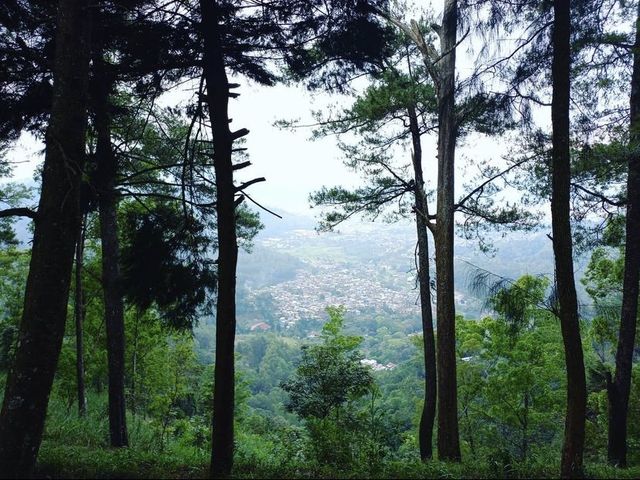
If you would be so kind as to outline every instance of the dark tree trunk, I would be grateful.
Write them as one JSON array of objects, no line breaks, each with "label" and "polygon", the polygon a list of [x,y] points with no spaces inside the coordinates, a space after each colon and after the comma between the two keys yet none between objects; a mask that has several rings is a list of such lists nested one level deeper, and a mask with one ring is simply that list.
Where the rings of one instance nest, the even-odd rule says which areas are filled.
[{"label": "dark tree trunk", "polygon": [[476,452],[474,439],[468,412],[468,407],[463,408],[463,414],[466,421],[466,429],[467,439],[469,446],[470,452],[472,456],[475,456]]},{"label": "dark tree trunk", "polygon": [[79,186],[85,159],[86,108],[89,58],[90,11],[86,0],[59,0],[55,55],[53,63],[53,99],[46,137],[46,149],[41,194],[35,226],[31,260],[25,293],[24,307],[15,359],[7,380],[0,420],[0,475],[8,478],[29,476],[33,469],[41,441],[49,396],[59,356],[65,325],[75,246],[80,223],[79,202]]},{"label": "dark tree trunk", "polygon": [[75,287],[74,312],[76,336],[76,374],[77,380],[78,412],[80,417],[85,416],[87,407],[86,402],[85,386],[84,365],[83,330],[85,312],[86,312],[82,277],[84,254],[85,235],[86,227],[86,214],[81,223],[75,253],[76,257],[75,264]]},{"label": "dark tree trunk", "polygon": [[223,55],[219,25],[218,6],[216,0],[200,0],[204,41],[204,73],[207,90],[207,104],[212,127],[214,154],[214,166],[216,178],[216,199],[218,242],[218,289],[216,315],[216,332],[215,377],[211,468],[210,473],[213,478],[229,476],[233,465],[234,439],[234,345],[236,322],[235,292],[236,288],[236,270],[238,250],[236,234],[235,189],[233,181],[232,146],[234,139],[244,134],[246,130],[234,133],[230,132],[228,110],[229,88]]},{"label": "dark tree trunk", "polygon": [[524,409],[522,423],[522,435],[521,450],[522,460],[526,462],[528,454],[529,446],[528,430],[529,424],[529,408],[530,404],[528,391],[524,393],[523,403]]},{"label": "dark tree trunk", "polygon": [[438,116],[439,124],[438,147],[437,224],[435,232],[437,299],[437,372],[438,394],[438,455],[440,459],[456,461],[461,460],[458,422],[455,335],[454,259],[454,170],[456,131],[455,106],[455,69],[457,17],[457,0],[445,0],[443,20],[440,37],[442,58],[438,64],[440,73],[438,92]]},{"label": "dark tree trunk", "polygon": [[422,167],[422,152],[419,128],[415,109],[412,105],[409,109],[410,129],[412,138],[413,150],[412,162],[414,170],[416,223],[418,246],[418,277],[420,293],[425,375],[425,392],[424,401],[419,428],[419,436],[420,456],[423,461],[431,459],[433,454],[432,441],[436,409],[437,383],[435,344],[433,322],[430,281],[428,238],[428,207],[424,190],[424,183]]},{"label": "dark tree trunk", "polygon": [[552,79],[553,85],[552,110],[552,141],[553,145],[552,158],[552,196],[551,201],[553,241],[556,286],[559,305],[559,314],[564,345],[567,374],[567,405],[561,465],[561,476],[565,478],[582,476],[586,404],[586,383],[573,267],[572,240],[570,221],[570,128],[569,111],[570,89],[570,2],[563,0],[555,0],[554,5],[554,25],[552,37],[553,47]]},{"label": "dark tree trunk", "polygon": [[139,309],[136,308],[134,329],[133,336],[133,346],[131,354],[132,356],[132,370],[130,386],[130,395],[131,393],[130,408],[134,417],[137,412],[137,373],[139,332],[139,326],[141,313]]},{"label": "dark tree trunk", "polygon": [[[632,371],[638,309],[638,301],[640,270],[640,212],[640,156],[638,152],[640,145],[640,54],[636,48],[634,54],[630,106],[630,144],[632,153],[628,161],[626,242],[621,319],[616,356],[616,368],[613,381],[608,382],[609,415],[608,438],[608,459],[611,464],[626,468],[627,440],[627,420]],[[639,3],[636,27],[636,46],[640,45],[640,5]]]},{"label": "dark tree trunk", "polygon": [[124,310],[122,294],[120,287],[118,228],[117,221],[117,193],[115,188],[117,171],[117,159],[113,151],[111,143],[110,94],[112,83],[105,69],[104,61],[101,54],[94,59],[95,102],[95,125],[97,133],[97,142],[96,153],[98,168],[98,199],[102,256],[102,283],[104,299],[104,313],[107,341],[109,420],[110,441],[111,447],[123,447],[128,445],[125,398],[125,349]]}]

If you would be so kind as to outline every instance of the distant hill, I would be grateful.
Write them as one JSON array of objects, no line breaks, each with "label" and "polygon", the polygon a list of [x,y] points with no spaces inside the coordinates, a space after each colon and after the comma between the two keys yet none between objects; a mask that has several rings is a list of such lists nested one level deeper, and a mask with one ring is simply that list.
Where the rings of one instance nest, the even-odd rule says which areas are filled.
[{"label": "distant hill", "polygon": [[[273,326],[289,328],[321,316],[326,305],[344,304],[351,316],[363,319],[378,315],[393,315],[419,324],[418,294],[415,283],[415,233],[411,221],[393,224],[362,222],[351,222],[341,226],[340,233],[319,233],[314,230],[316,223],[313,218],[279,211],[283,219],[263,215],[264,230],[256,237],[253,254],[241,253],[238,266],[239,308],[243,313],[238,320],[241,327],[265,321]],[[497,251],[491,256],[483,253],[476,242],[457,238],[455,247],[456,291],[457,312],[475,318],[482,314],[485,301],[470,289],[471,280],[478,267],[514,280],[524,274],[553,274],[552,244],[544,231],[531,233],[509,233],[506,237],[496,233],[490,237]],[[578,259],[578,278],[586,260]],[[585,300],[584,289],[578,284],[579,295]]]}]

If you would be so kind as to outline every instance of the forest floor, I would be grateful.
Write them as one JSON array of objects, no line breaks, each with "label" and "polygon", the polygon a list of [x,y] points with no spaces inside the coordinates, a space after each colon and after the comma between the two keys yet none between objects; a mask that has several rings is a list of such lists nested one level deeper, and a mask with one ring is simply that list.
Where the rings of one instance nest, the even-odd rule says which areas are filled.
[{"label": "forest floor", "polygon": [[[206,455],[200,454],[185,457],[185,452],[155,452],[143,451],[132,448],[116,449],[60,445],[45,441],[41,447],[35,478],[165,478],[169,479],[188,478],[208,478],[208,459]],[[374,470],[365,471],[347,466],[340,468],[321,467],[303,464],[282,466],[270,464],[249,463],[244,459],[236,463],[232,478],[379,478],[416,478],[558,478],[559,465],[552,464],[500,466],[496,463],[467,461],[459,464],[454,464],[435,461],[424,464],[417,462],[387,462],[380,465]],[[640,468],[617,469],[601,464],[586,464],[585,478],[640,478]]]}]

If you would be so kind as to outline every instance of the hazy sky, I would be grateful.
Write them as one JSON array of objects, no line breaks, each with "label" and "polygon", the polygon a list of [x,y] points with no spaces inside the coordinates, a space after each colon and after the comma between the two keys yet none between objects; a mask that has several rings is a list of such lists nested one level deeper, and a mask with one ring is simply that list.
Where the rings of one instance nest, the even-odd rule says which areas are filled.
[{"label": "hazy sky", "polygon": [[[251,131],[246,138],[249,155],[253,165],[239,172],[238,181],[264,176],[268,181],[251,186],[249,192],[260,203],[283,210],[298,213],[309,213],[308,194],[324,185],[354,186],[361,182],[360,178],[343,165],[343,158],[333,137],[310,141],[311,129],[283,130],[273,125],[275,121],[281,119],[301,119],[301,123],[312,123],[311,110],[320,108],[330,103],[347,106],[352,99],[344,96],[332,96],[307,91],[301,87],[263,87],[241,81],[240,98],[231,100],[230,115],[233,119],[232,129],[247,128]],[[474,137],[469,139],[458,149],[459,185],[478,171],[472,165],[481,159],[499,156],[505,149],[498,140]],[[25,134],[8,155],[9,161],[25,163],[15,163],[15,180],[31,179],[34,165],[40,161],[43,145]],[[433,178],[433,166],[435,162],[435,137],[424,137],[424,149],[425,174]],[[184,92],[177,94],[168,94],[163,99],[163,105],[179,102],[188,95]],[[408,160],[408,152],[397,153]],[[467,165],[467,159],[471,159],[471,166]]]},{"label": "hazy sky", "polygon": [[[273,208],[296,213],[310,213],[308,201],[309,193],[325,185],[354,186],[361,182],[358,175],[348,170],[342,163],[342,157],[334,138],[330,137],[317,141],[310,141],[311,129],[281,130],[273,125],[277,119],[301,119],[302,123],[312,123],[311,110],[321,108],[330,103],[347,107],[351,98],[306,91],[303,87],[263,87],[252,84],[243,79],[233,79],[240,84],[240,98],[230,100],[230,115],[233,119],[232,129],[249,128],[250,134],[246,137],[249,156],[253,166],[239,172],[238,181],[264,176],[268,180],[250,187],[249,193],[259,202]],[[487,139],[472,135],[459,147],[457,153],[458,179],[456,183],[458,195],[462,194],[464,184],[479,172],[477,166],[482,159],[498,159],[509,150],[510,146],[499,139]],[[31,179],[34,164],[39,161],[42,145],[25,135],[9,155],[9,161],[26,161],[16,165],[14,180]],[[425,175],[433,188],[436,148],[435,136],[424,136],[423,143]],[[471,71],[474,57],[466,51],[467,45],[462,44],[458,56],[458,74],[463,77]],[[174,104],[188,98],[188,92],[183,91],[165,95],[161,104]],[[409,152],[398,152],[408,160]]]}]

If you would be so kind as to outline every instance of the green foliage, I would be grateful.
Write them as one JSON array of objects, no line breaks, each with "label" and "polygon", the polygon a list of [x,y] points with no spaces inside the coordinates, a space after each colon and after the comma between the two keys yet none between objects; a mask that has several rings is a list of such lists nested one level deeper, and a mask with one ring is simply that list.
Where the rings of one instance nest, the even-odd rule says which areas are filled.
[{"label": "green foliage", "polygon": [[510,110],[510,102],[507,97],[481,92],[464,99],[457,107],[458,127],[458,135],[462,136],[470,133],[474,131],[480,133],[488,135],[499,135],[510,129],[515,128],[516,123],[512,118],[512,113]]},{"label": "green foliage", "polygon": [[508,322],[514,334],[530,325],[536,315],[540,315],[540,307],[545,299],[545,295],[550,283],[548,279],[544,277],[536,277],[529,275],[525,275],[506,287],[499,290],[489,299],[489,304],[498,315]]},{"label": "green foliage", "polygon": [[582,146],[579,150],[575,150],[572,159],[572,172],[573,178],[585,187],[606,195],[614,201],[623,200],[627,192],[623,190],[611,190],[615,185],[623,183],[626,176],[627,167],[629,156],[633,154],[628,145],[628,139],[624,138],[622,131],[612,132],[612,140],[608,143],[588,143]]},{"label": "green foliage", "polygon": [[[409,158],[403,155],[404,160],[398,161],[394,157],[395,150],[408,147],[412,139],[409,124],[410,111],[418,116],[420,135],[432,130],[437,122],[437,105],[435,89],[422,67],[411,66],[410,73],[405,73],[398,67],[389,68],[383,73],[372,76],[372,84],[347,108],[328,116],[324,113],[316,112],[319,127],[314,131],[314,139],[330,135],[338,135],[339,145],[345,156],[345,164],[365,178],[366,182],[363,186],[352,190],[341,187],[324,187],[310,195],[310,202],[314,205],[330,207],[323,215],[320,227],[329,230],[354,215],[363,214],[368,218],[375,219],[386,213],[385,220],[393,221],[411,214],[414,189],[412,176],[408,171]],[[395,62],[403,65],[410,60],[407,49],[399,43],[396,47]],[[351,140],[354,132],[357,136],[355,141]]]},{"label": "green foliage", "polygon": [[360,337],[342,335],[344,308],[328,307],[327,311],[330,318],[323,328],[321,336],[323,343],[319,345],[307,346],[302,347],[302,356],[294,377],[281,384],[281,388],[291,396],[287,406],[288,410],[296,413],[304,419],[324,419],[330,416],[339,416],[341,407],[365,395],[374,383],[370,370],[361,364],[362,355],[357,349],[362,341]]},{"label": "green foliage", "polygon": [[[620,245],[624,235],[625,218],[621,216],[611,218],[607,225],[605,239],[611,247],[604,246],[594,249],[582,280],[594,304],[595,315],[589,324],[586,339],[590,344],[585,356],[589,389],[588,406],[591,414],[587,423],[587,447],[595,458],[605,460],[608,417],[607,378],[613,375],[619,330],[624,270],[624,257],[625,247]],[[640,431],[637,427],[639,421],[638,414],[639,409],[634,407],[640,400],[640,375],[636,361],[634,361],[629,404],[628,431],[627,439],[629,455],[637,462],[640,457],[631,445],[640,445]]]},{"label": "green foliage", "polygon": [[[591,457],[600,462],[606,464],[608,413],[608,404],[606,388],[603,381],[598,385],[593,385],[588,398],[589,420],[586,425],[586,448]],[[640,453],[638,449],[640,445],[640,409],[636,407],[640,404],[640,369],[637,364],[633,367],[629,405],[628,430],[628,445],[629,465],[637,465],[640,461]]]},{"label": "green foliage", "polygon": [[23,298],[30,257],[30,252],[12,247],[6,249],[0,248],[0,286],[0,372],[6,372],[10,366],[16,341],[18,337],[19,323],[22,316]]},{"label": "green foliage", "polygon": [[608,219],[602,240],[604,245],[612,247],[621,247],[624,245],[626,230],[626,216],[622,215],[615,215]]},{"label": "green foliage", "polygon": [[[394,427],[383,414],[379,404],[380,391],[376,386],[370,369],[361,363],[362,355],[358,350],[363,338],[343,334],[344,318],[344,307],[328,307],[329,321],[324,325],[320,338],[323,343],[302,347],[302,356],[294,376],[280,386],[289,394],[287,409],[298,414],[304,421],[308,439],[304,446],[305,457],[315,464],[333,469],[346,465],[366,465],[370,472],[380,468],[380,463],[397,443]],[[362,402],[366,396],[368,401]]]},{"label": "green foliage", "polygon": [[[613,367],[620,320],[620,312],[622,300],[622,287],[624,271],[624,248],[616,249],[608,247],[599,247],[593,250],[582,281],[588,294],[593,302],[595,315],[591,321],[587,334],[587,339],[591,342],[592,350],[587,357],[588,371],[592,387],[598,390],[605,388],[605,380],[607,373],[612,371]],[[618,221],[609,222],[608,231],[617,231],[621,227]]]},{"label": "green foliage", "polygon": [[47,475],[63,478],[170,478],[201,477],[206,470],[209,454],[206,450],[185,446],[176,439],[172,439],[163,446],[159,443],[157,429],[150,420],[131,416],[128,421],[131,447],[124,449],[108,449],[108,432],[107,399],[105,392],[101,394],[89,393],[88,398],[89,409],[87,417],[77,417],[69,412],[68,406],[54,397],[50,403],[43,443],[40,450],[37,471]]},{"label": "green foliage", "polygon": [[[8,208],[28,207],[31,199],[32,190],[24,185],[18,183],[10,182],[8,183],[0,183],[0,210]],[[16,218],[7,217],[9,218],[0,218],[0,248],[17,247],[19,243],[14,228]],[[11,176],[11,169],[3,163],[2,158],[3,150],[2,139],[0,139],[0,179],[4,176]]]},{"label": "green foliage", "polygon": [[593,251],[582,281],[586,288],[587,293],[597,302],[619,301],[622,290],[622,283],[624,271],[624,256],[615,254],[613,250],[603,247],[599,247]]},{"label": "green foliage", "polygon": [[[416,78],[397,69],[389,69],[374,77],[374,83],[365,89],[363,93],[356,98],[350,108],[343,109],[336,119],[322,122],[314,134],[315,139],[330,134],[342,134],[353,130],[363,138],[363,144],[374,147],[380,143],[380,139],[376,140],[375,134],[380,128],[393,124],[394,119],[407,117],[407,109],[411,107],[417,108],[426,121],[433,123],[437,114],[436,94],[433,85],[429,81],[417,82],[416,77],[424,78],[424,68],[414,67],[413,72]],[[405,139],[409,136],[409,132],[404,128],[399,139]],[[316,116],[320,117],[321,113],[316,111]]]},{"label": "green foliage", "polygon": [[[418,461],[415,434],[419,417],[424,374],[419,335],[403,339],[413,353],[392,370],[367,373],[372,382],[360,398],[351,397],[324,418],[310,416],[300,422],[282,409],[288,395],[267,377],[295,374],[291,359],[299,348],[300,340],[268,334],[240,335],[238,361],[235,478],[552,478],[557,475],[565,390],[561,341],[558,323],[547,311],[532,309],[528,325],[514,338],[504,318],[473,320],[457,319],[460,422],[465,461],[459,465],[433,461],[423,464]],[[108,450],[107,398],[105,389],[96,394],[100,370],[92,366],[100,356],[88,351],[89,394],[87,418],[76,417],[73,407],[73,348],[64,351],[51,403],[38,469],[41,474],[72,478],[199,478],[206,475],[209,459],[213,369],[198,362],[197,347],[189,335],[168,330],[152,310],[137,318],[133,309],[127,315],[127,372],[133,372],[133,353],[137,356],[134,401],[131,382],[127,384],[131,448],[123,450]],[[589,404],[587,474],[592,478],[605,478],[613,474],[634,478],[638,468],[620,473],[602,465],[606,424],[606,393],[591,392]],[[364,347],[361,337],[345,334],[344,309],[333,308],[319,339],[305,348],[332,350],[346,357]],[[634,370],[630,425],[630,447],[634,449],[639,437],[637,413],[633,406],[640,402],[639,378]],[[91,336],[98,317],[90,307],[86,326]],[[393,330],[393,322],[388,322],[380,330]],[[91,346],[103,351],[104,343]],[[631,452],[631,462],[638,461]]]},{"label": "green foliage", "polygon": [[156,203],[153,211],[141,211],[132,204],[124,211],[124,239],[122,251],[122,281],[127,300],[143,311],[155,306],[160,310],[167,324],[179,329],[191,328],[202,307],[207,305],[207,301],[216,284],[215,264],[212,258],[212,241],[206,230],[205,226],[194,217],[185,219],[182,211],[176,204]]},{"label": "green foliage", "polygon": [[[517,310],[520,319],[515,336],[512,320],[503,316],[497,319],[487,317],[479,321],[458,319],[457,324],[458,352],[460,359],[458,372],[461,419],[461,438],[472,455],[483,454],[511,468],[515,463],[525,461],[540,454],[549,455],[558,448],[561,436],[562,412],[565,393],[561,335],[557,321],[549,312],[538,307],[536,303],[543,299],[547,281],[525,275],[511,287],[493,299],[497,312],[513,314],[514,299],[520,305]],[[517,298],[508,298],[509,293]]]},{"label": "green foliage", "polygon": [[[119,113],[114,120],[114,134],[122,143],[119,161],[121,169],[118,187],[125,200],[120,202],[119,215],[122,249],[122,287],[128,302],[145,311],[153,306],[161,315],[166,324],[178,329],[191,329],[199,316],[212,309],[212,295],[216,287],[216,268],[215,261],[217,246],[215,215],[215,183],[208,144],[199,135],[202,129],[196,129],[181,108],[156,108],[151,101],[148,114],[140,115],[139,108],[133,109],[131,94],[122,92],[113,96]],[[247,250],[251,248],[251,241],[262,226],[256,213],[242,205],[238,207],[237,231],[239,244]],[[89,192],[93,191],[98,170],[95,165],[88,171]],[[237,156],[244,160],[244,154],[239,152]]]}]

